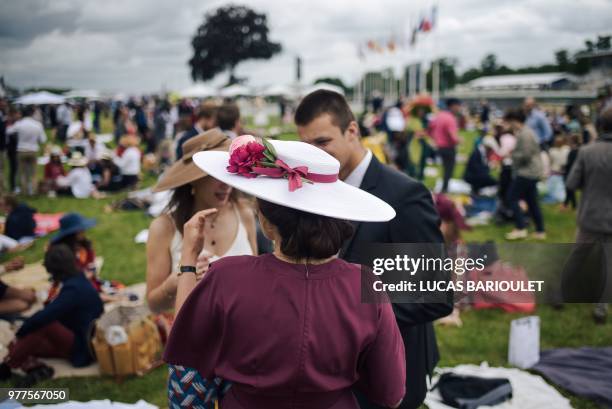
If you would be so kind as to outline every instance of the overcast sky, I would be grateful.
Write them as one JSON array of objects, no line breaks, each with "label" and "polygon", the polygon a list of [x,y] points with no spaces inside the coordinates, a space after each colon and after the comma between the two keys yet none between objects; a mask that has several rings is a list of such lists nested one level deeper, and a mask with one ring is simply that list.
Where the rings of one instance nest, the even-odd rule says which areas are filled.
[{"label": "overcast sky", "polygon": [[[403,65],[434,56],[451,56],[459,59],[459,72],[477,64],[486,53],[495,52],[500,62],[512,66],[552,62],[554,50],[565,48],[572,50],[581,48],[585,39],[612,32],[612,0],[438,0],[438,23],[434,32],[421,37],[417,47],[392,54],[366,54],[365,62],[358,58],[357,45],[371,39],[407,36],[411,25],[421,12],[428,11],[435,2],[428,0],[249,0],[240,2],[268,15],[271,39],[283,44],[283,53],[270,60],[244,63],[238,66],[237,75],[249,77],[249,84],[260,86],[292,82],[294,74],[294,57],[299,54],[304,60],[304,80],[311,81],[322,76],[338,76],[352,84],[366,71],[392,66],[397,70]],[[191,85],[187,62],[191,55],[191,38],[206,12],[228,3],[224,1],[182,0],[5,0],[0,3],[0,74],[13,86],[50,86],[132,92],[156,92],[163,88],[178,90]],[[227,74],[220,74],[211,84],[216,85],[227,80]]]}]

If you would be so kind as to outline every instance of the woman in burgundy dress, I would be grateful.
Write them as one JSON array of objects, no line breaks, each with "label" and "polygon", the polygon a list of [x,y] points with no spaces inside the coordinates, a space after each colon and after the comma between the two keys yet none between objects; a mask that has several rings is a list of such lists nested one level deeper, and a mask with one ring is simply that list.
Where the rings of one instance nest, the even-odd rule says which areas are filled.
[{"label": "woman in burgundy dress", "polygon": [[202,210],[185,224],[177,298],[177,315],[164,355],[168,363],[196,368],[204,378],[231,381],[232,385],[219,402],[219,408],[268,409],[298,408],[311,409],[359,409],[351,389],[358,388],[374,402],[386,407],[398,407],[405,393],[405,364],[403,344],[390,303],[361,303],[361,266],[342,261],[336,256],[345,240],[352,234],[352,225],[345,220],[366,221],[384,221],[394,217],[395,213],[389,205],[373,196],[338,180],[339,163],[320,149],[301,142],[264,141],[244,136],[234,140],[229,152],[199,152],[194,157],[194,162],[212,176],[235,188],[258,197],[259,216],[263,231],[274,243],[274,254],[227,257],[212,263],[203,278],[196,284],[195,263],[203,244],[205,219],[215,213],[216,209]]}]

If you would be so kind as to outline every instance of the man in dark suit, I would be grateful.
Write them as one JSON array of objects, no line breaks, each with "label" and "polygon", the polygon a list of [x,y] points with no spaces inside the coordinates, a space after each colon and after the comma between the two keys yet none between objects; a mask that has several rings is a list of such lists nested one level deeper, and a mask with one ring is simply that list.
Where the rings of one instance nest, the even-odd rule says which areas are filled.
[{"label": "man in dark suit", "polygon": [[[295,113],[295,119],[300,139],[324,150],[340,161],[340,179],[375,195],[388,203],[396,210],[397,216],[388,223],[357,223],[354,235],[345,246],[340,256],[349,261],[358,260],[357,248],[360,243],[442,243],[443,239],[439,227],[439,220],[430,192],[423,184],[381,163],[361,145],[358,125],[344,97],[336,92],[320,90],[308,95],[302,100]],[[450,303],[416,303],[394,304],[396,319],[404,341],[406,354],[406,394],[400,409],[418,408],[424,400],[427,390],[426,377],[431,374],[439,359],[439,355],[432,322],[451,313],[454,306]],[[363,396],[358,396],[362,409],[373,409],[379,407],[366,401]]]},{"label": "man in dark suit", "polygon": [[176,160],[180,159],[183,154],[182,146],[186,141],[215,127],[216,123],[217,107],[211,103],[205,103],[199,108],[194,126],[190,129],[184,132],[179,138],[176,145]]}]

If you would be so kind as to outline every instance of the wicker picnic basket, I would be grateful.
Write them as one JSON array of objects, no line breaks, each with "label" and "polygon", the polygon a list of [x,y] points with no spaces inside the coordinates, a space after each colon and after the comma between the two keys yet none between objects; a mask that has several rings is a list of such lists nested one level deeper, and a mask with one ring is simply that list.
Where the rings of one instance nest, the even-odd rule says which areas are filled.
[{"label": "wicker picnic basket", "polygon": [[[158,363],[162,348],[162,343],[158,329],[152,318],[149,310],[144,306],[119,306],[107,312],[97,321],[95,334],[92,339],[92,345],[102,374],[115,376],[134,375],[142,375],[152,368]],[[116,325],[122,328],[128,336],[124,343],[109,343],[107,337],[107,331],[111,326],[116,329]]]}]

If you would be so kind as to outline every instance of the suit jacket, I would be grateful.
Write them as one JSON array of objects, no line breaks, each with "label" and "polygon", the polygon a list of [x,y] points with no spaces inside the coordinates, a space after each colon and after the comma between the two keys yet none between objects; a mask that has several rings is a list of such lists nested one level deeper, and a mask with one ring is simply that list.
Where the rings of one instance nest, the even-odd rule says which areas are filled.
[{"label": "suit jacket", "polygon": [[198,128],[193,127],[192,128],[184,132],[181,136],[176,145],[176,160],[178,160],[183,156],[183,152],[182,147],[185,142],[190,139],[200,134],[202,132],[197,129]]},{"label": "suit jacket", "polygon": [[[397,216],[389,222],[377,223],[356,223],[354,236],[346,242],[340,255],[345,259],[354,262],[358,260],[356,243],[442,243],[443,239],[439,226],[440,221],[430,192],[423,184],[379,162],[375,156],[372,160],[366,172],[360,188],[380,198],[388,203],[396,210]],[[415,303],[394,304],[393,307],[405,347],[406,359],[406,394],[400,409],[418,408],[424,400],[427,390],[426,377],[431,374],[439,359],[439,355],[432,321],[450,314],[454,305],[450,302],[433,304]],[[374,409],[380,407],[367,402],[360,392],[355,391],[362,409]]]},{"label": "suit jacket", "polygon": [[70,360],[74,367],[88,366],[94,359],[90,352],[89,343],[89,336],[93,323],[103,312],[103,304],[98,293],[89,280],[81,273],[64,281],[60,293],[52,302],[26,320],[16,334],[17,338],[21,338],[57,320],[74,334],[74,342],[72,348]]}]

